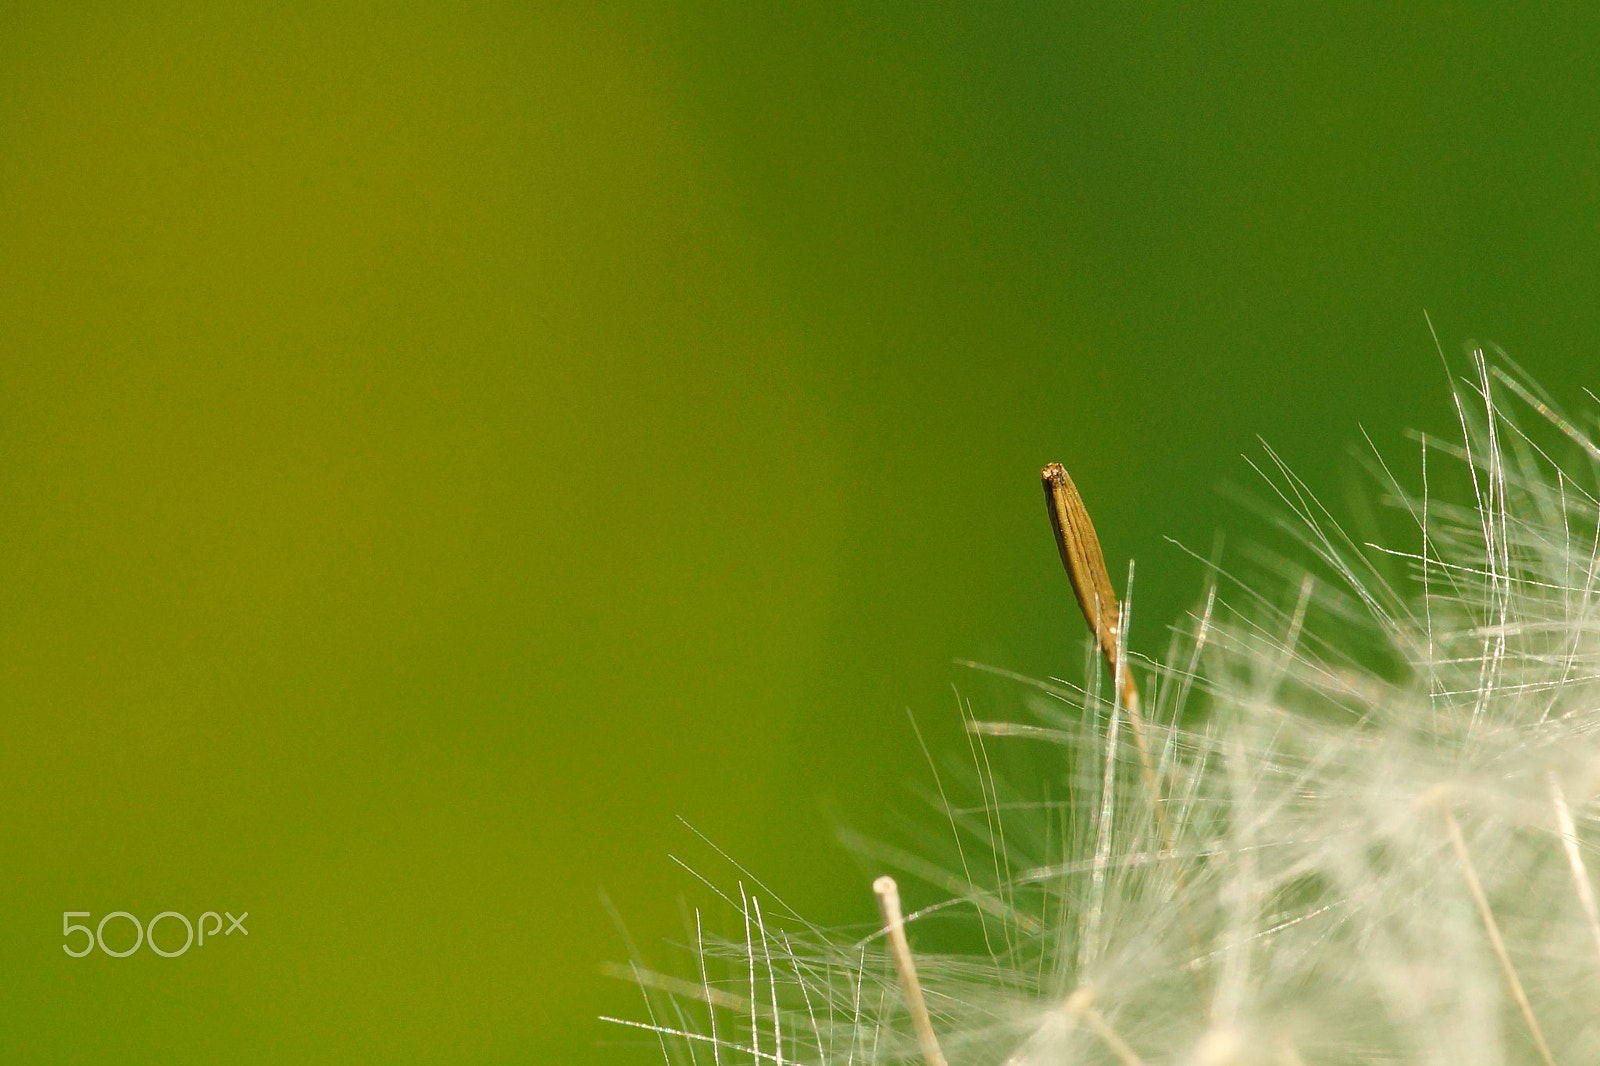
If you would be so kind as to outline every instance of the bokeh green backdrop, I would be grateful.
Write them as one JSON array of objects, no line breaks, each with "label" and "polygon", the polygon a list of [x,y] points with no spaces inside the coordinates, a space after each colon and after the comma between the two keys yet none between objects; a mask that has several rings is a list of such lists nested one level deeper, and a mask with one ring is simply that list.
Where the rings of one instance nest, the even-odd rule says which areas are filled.
[{"label": "bokeh green backdrop", "polygon": [[[647,957],[680,931],[678,854],[725,885],[739,876],[674,820],[681,814],[808,914],[832,922],[869,918],[868,870],[832,842],[838,823],[881,829],[927,775],[903,711],[911,707],[938,749],[955,745],[956,655],[1041,674],[1077,670],[1082,636],[1042,515],[1036,468],[1063,459],[1089,500],[1115,570],[1138,558],[1138,620],[1150,645],[1199,587],[1200,573],[1163,535],[1207,549],[1217,528],[1252,524],[1214,488],[1253,480],[1239,457],[1261,433],[1337,501],[1360,424],[1400,457],[1405,426],[1449,429],[1445,378],[1422,316],[1429,309],[1450,355],[1470,336],[1498,340],[1568,400],[1600,377],[1600,85],[1595,23],[1516,4],[1474,13],[1432,6],[1055,4],[185,5],[6,4],[0,22],[0,1061],[45,1063],[516,1062],[653,1063],[653,1045],[594,1017],[642,1014],[632,991],[598,972],[627,951],[598,898],[603,886]],[[61,912],[249,910],[248,929],[175,959],[63,955]],[[1016,713],[1004,689],[981,689],[985,714]]]}]

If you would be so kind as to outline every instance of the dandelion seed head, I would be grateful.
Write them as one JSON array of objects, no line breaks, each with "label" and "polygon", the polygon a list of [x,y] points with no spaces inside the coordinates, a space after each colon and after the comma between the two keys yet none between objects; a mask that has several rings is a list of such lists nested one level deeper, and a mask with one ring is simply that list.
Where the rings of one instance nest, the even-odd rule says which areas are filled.
[{"label": "dandelion seed head", "polygon": [[[875,929],[835,929],[805,922],[763,894],[725,892],[740,934],[720,941],[695,925],[683,977],[629,966],[647,998],[647,1021],[671,1063],[849,1066],[948,1060],[951,1066],[1414,1064],[1461,1066],[1600,1062],[1600,912],[1592,879],[1600,822],[1600,528],[1594,412],[1569,416],[1510,364],[1476,352],[1453,397],[1461,434],[1454,442],[1420,436],[1421,466],[1409,481],[1398,463],[1375,459],[1378,489],[1407,527],[1394,544],[1359,541],[1269,447],[1255,464],[1292,549],[1246,581],[1221,564],[1163,658],[1126,644],[1107,580],[1072,566],[1100,558],[1065,510],[1051,519],[1075,588],[1093,589],[1091,654],[1082,683],[1016,679],[1027,716],[1004,722],[970,720],[972,805],[943,800],[957,862],[865,843],[862,852],[939,901]],[[1035,782],[994,773],[992,746],[1024,745],[1047,770]],[[939,929],[955,919],[976,928],[982,952],[939,951]]]}]

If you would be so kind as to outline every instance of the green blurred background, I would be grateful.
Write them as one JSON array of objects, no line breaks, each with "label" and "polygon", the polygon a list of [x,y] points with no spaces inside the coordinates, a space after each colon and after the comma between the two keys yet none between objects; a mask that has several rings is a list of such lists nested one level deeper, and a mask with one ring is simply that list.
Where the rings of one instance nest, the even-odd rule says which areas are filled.
[{"label": "green blurred background", "polygon": [[[951,664],[967,655],[1038,675],[1079,670],[1083,635],[1044,522],[1037,467],[1066,461],[1091,505],[1114,570],[1140,562],[1134,639],[1155,651],[1202,576],[1164,535],[1207,551],[1216,529],[1253,523],[1215,488],[1254,481],[1239,457],[1259,433],[1338,502],[1362,424],[1409,471],[1408,426],[1448,431],[1452,418],[1424,308],[1453,358],[1470,336],[1502,343],[1564,399],[1595,383],[1600,321],[1600,23],[1515,4],[1489,13],[1421,5],[860,4],[122,6],[79,3],[0,7],[0,1062],[515,1062],[656,1063],[658,1050],[595,1015],[642,1016],[635,992],[599,972],[628,951],[598,896],[603,886],[647,958],[682,929],[678,895],[699,891],[669,853],[727,885],[740,876],[675,820],[680,814],[807,914],[828,922],[868,919],[870,871],[833,842],[838,824],[885,830],[927,775],[904,709],[942,751],[958,745],[953,683],[991,717],[1017,713],[1016,696]],[[250,911],[247,929],[175,958],[62,954],[61,912]]]}]

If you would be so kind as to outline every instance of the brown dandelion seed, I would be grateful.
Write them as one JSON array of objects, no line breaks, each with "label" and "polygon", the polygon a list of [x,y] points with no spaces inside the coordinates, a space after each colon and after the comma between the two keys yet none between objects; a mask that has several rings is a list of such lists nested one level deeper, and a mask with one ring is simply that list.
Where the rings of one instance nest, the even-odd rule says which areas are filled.
[{"label": "brown dandelion seed", "polygon": [[1096,532],[1079,493],[1062,464],[1052,463],[1043,468],[1041,475],[1048,511],[1060,556],[1080,607],[1104,657],[1118,680],[1124,705],[1135,722],[1136,738],[1143,748],[1142,723],[1139,718],[1137,689],[1125,662],[1120,662],[1119,607]]}]

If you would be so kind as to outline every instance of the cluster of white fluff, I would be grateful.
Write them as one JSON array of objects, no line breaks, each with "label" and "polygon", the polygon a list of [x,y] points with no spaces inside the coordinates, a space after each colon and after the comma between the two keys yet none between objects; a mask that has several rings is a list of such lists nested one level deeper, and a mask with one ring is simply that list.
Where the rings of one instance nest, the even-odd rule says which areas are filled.
[{"label": "cluster of white fluff", "polygon": [[[1159,662],[1127,648],[1126,663],[1143,692],[1143,723],[1132,721],[1103,668],[1091,667],[1085,687],[1031,681],[1032,723],[970,723],[981,805],[948,809],[957,847],[942,862],[884,849],[875,855],[948,901],[907,916],[916,966],[942,1056],[953,1066],[1064,1066],[1068,1064],[1479,1064],[1600,1062],[1600,926],[1593,885],[1600,796],[1600,554],[1594,421],[1572,422],[1521,376],[1477,354],[1456,395],[1460,440],[1420,438],[1421,468],[1405,480],[1377,470],[1407,529],[1401,542],[1380,547],[1349,535],[1270,451],[1262,470],[1305,557],[1245,584],[1218,566],[1209,592]],[[630,1024],[654,1031],[671,1063],[873,1064],[923,1062],[898,971],[882,929],[834,931],[803,922],[749,882],[727,895],[744,935],[715,941],[694,925],[688,968],[675,977],[633,966],[649,1010]],[[999,737],[1049,753],[1036,782],[996,780],[989,757]],[[982,951],[938,953],[939,921],[964,914]],[[1155,789],[1130,737],[1136,725],[1145,730]]]}]

